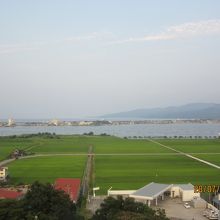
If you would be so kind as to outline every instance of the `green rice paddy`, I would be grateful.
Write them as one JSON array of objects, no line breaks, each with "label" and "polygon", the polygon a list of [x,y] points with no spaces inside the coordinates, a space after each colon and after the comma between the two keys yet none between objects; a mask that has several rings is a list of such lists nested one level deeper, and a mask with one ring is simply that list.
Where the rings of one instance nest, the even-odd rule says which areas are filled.
[{"label": "green rice paddy", "polygon": [[209,155],[208,153],[208,155],[204,154],[191,154],[194,156],[203,160],[207,161],[216,165],[220,166],[220,154],[212,155],[214,154]]},{"label": "green rice paddy", "polygon": [[101,194],[106,193],[109,187],[113,187],[113,189],[136,189],[142,187],[147,184],[151,182],[168,183],[182,183],[203,184],[220,184],[220,170],[216,169],[184,156],[180,155],[165,156],[161,155],[155,156],[105,156],[101,157],[97,156],[95,162],[95,186],[101,186]]},{"label": "green rice paddy", "polygon": [[220,153],[220,139],[176,139],[165,139],[161,140],[156,140],[159,142],[163,144],[173,148],[180,151],[187,153]]},{"label": "green rice paddy", "polygon": [[13,162],[8,165],[9,168],[11,181],[16,184],[21,183],[31,183],[35,181],[46,182],[53,183],[56,178],[82,178],[83,173],[86,160],[86,156],[56,156],[50,157],[40,157],[18,160]]},{"label": "green rice paddy", "polygon": [[[78,155],[72,156],[68,155],[64,156],[59,156],[56,154],[87,154],[89,146],[93,146],[93,151],[96,155],[94,159],[94,170],[93,185],[101,187],[98,194],[105,194],[110,187],[114,189],[136,189],[145,185],[151,182],[170,183],[214,184],[220,184],[220,170],[192,159],[180,154],[174,155],[175,152],[148,140],[133,140],[114,137],[109,136],[105,137],[99,136],[61,136],[58,138],[41,138],[37,137],[31,138],[14,138],[16,139],[4,138],[0,138],[0,160],[5,159],[14,148],[24,149],[35,154],[45,154],[45,156],[19,160],[14,161],[8,165],[12,183],[31,183],[36,180],[43,182],[53,182],[56,178],[63,177],[81,178],[84,171],[87,156]],[[220,166],[220,139],[193,139],[159,139],[158,142],[172,148],[192,155]]]}]

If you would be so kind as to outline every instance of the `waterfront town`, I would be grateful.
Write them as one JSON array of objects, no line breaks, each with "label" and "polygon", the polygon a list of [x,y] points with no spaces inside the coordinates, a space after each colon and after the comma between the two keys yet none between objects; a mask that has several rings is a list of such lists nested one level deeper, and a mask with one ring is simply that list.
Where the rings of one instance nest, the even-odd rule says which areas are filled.
[{"label": "waterfront town", "polygon": [[5,127],[26,126],[94,126],[115,125],[131,125],[152,124],[220,124],[220,119],[149,119],[143,120],[145,119],[133,120],[114,120],[114,121],[102,119],[103,120],[62,120],[58,119],[46,120],[21,120],[17,121],[11,118],[7,119],[9,120],[0,120],[0,127]]}]

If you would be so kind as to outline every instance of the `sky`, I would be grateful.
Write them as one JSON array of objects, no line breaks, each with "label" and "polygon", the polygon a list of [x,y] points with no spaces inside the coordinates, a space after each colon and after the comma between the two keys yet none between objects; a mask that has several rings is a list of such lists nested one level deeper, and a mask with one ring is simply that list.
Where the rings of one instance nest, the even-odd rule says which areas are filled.
[{"label": "sky", "polygon": [[76,118],[100,115],[142,108],[165,107],[197,102],[220,103],[220,0],[125,0],[79,0],[36,0],[0,0],[0,119],[12,117],[17,118]]}]

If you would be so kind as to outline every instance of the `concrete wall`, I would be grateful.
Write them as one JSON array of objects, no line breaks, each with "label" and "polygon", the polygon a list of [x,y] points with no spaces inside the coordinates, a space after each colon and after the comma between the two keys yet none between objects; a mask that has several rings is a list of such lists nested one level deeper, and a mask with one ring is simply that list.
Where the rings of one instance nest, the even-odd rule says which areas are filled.
[{"label": "concrete wall", "polygon": [[200,197],[200,193],[194,193],[194,190],[182,190],[182,201],[186,202],[184,201],[190,201],[195,197]]},{"label": "concrete wall", "polygon": [[136,191],[137,190],[109,190],[108,192],[108,196],[122,195],[127,196],[128,196]]},{"label": "concrete wall", "polygon": [[177,197],[180,197],[181,196],[180,189],[178,186],[173,186],[171,189],[171,198],[175,197],[173,198]]},{"label": "concrete wall", "polygon": [[194,190],[184,190],[182,189],[178,186],[173,186],[171,189],[171,198],[174,197],[174,198],[177,197],[181,197],[183,202],[187,201],[191,201],[194,197],[200,197],[200,193],[194,193]]}]

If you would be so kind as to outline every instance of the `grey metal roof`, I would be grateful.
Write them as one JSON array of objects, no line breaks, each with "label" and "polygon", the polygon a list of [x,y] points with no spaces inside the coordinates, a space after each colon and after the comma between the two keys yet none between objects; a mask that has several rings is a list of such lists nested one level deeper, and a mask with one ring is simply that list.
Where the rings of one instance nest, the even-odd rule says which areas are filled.
[{"label": "grey metal roof", "polygon": [[131,197],[139,196],[143,197],[147,197],[153,199],[155,198],[166,191],[174,185],[172,184],[161,184],[152,182],[152,183],[149,184],[143,187],[131,194]]},{"label": "grey metal roof", "polygon": [[217,197],[218,196],[214,197],[213,202],[219,205],[220,205],[220,199],[219,201]]},{"label": "grey metal roof", "polygon": [[186,184],[176,184],[173,186],[178,186],[179,187],[183,190],[194,190],[194,186],[190,183]]}]

